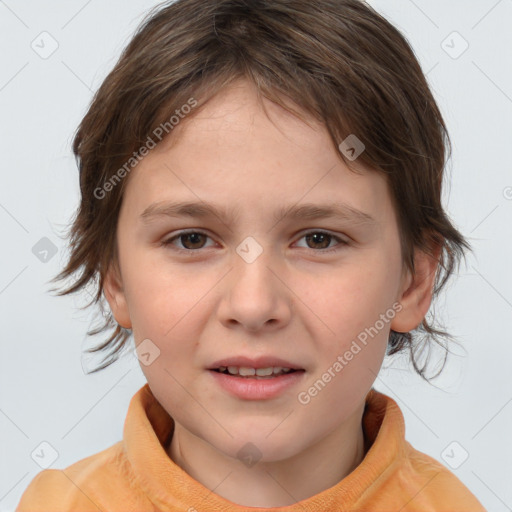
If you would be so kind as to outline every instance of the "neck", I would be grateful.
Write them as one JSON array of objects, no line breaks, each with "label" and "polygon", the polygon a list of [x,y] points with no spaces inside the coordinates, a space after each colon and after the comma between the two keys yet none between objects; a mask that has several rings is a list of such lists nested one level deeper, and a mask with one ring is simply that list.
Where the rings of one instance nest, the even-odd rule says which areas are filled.
[{"label": "neck", "polygon": [[225,499],[242,506],[267,508],[288,506],[313,496],[337,484],[360,464],[365,454],[365,441],[361,423],[363,407],[339,428],[317,442],[291,457],[283,460],[271,461],[261,461],[250,467],[245,466],[241,461],[228,456],[205,441],[197,437],[176,422],[172,439],[167,448],[167,452],[171,459],[195,480]]}]

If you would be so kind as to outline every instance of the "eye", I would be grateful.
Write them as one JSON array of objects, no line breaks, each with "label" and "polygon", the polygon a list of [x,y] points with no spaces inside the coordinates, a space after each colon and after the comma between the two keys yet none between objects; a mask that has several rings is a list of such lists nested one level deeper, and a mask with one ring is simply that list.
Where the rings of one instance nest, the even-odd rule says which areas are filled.
[{"label": "eye", "polygon": [[[315,252],[330,253],[341,249],[339,246],[346,246],[350,243],[339,237],[324,231],[311,231],[304,234],[300,239],[306,239],[307,244],[319,245],[321,247],[305,247]],[[200,231],[182,231],[170,238],[165,240],[161,244],[164,246],[172,246],[176,240],[182,244],[182,247],[175,247],[176,251],[190,254],[201,249],[205,248],[205,239],[212,238],[207,234]],[[335,247],[327,248],[333,240],[339,243]]]},{"label": "eye", "polygon": [[180,232],[174,236],[162,242],[162,246],[168,246],[172,245],[175,240],[179,241],[183,244],[185,248],[175,248],[179,252],[192,252],[199,249],[203,248],[204,244],[201,242],[201,238],[210,238],[206,233],[198,231],[190,231],[186,232]]},{"label": "eye", "polygon": [[[308,244],[312,244],[314,245],[319,244],[321,247],[316,252],[329,253],[334,252],[340,249],[338,246],[348,245],[348,242],[339,237],[324,231],[310,231],[302,236],[301,238],[305,238]],[[338,245],[332,248],[326,248],[326,244],[328,246],[332,240],[338,241]],[[314,248],[306,247],[312,250],[316,250]]]}]

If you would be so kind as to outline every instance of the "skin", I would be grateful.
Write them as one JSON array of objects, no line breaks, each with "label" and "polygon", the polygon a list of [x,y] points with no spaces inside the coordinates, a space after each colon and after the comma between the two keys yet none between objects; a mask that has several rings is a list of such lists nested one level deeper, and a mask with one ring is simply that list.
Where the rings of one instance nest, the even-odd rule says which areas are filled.
[{"label": "skin", "polygon": [[[359,465],[365,453],[362,419],[365,399],[383,362],[390,328],[403,333],[419,326],[430,306],[437,260],[417,251],[415,277],[402,265],[397,221],[386,182],[380,174],[365,168],[360,176],[347,168],[321,123],[310,121],[310,126],[266,99],[266,116],[251,84],[241,81],[219,93],[203,110],[184,120],[130,172],[116,232],[120,265],[110,265],[103,290],[119,325],[132,329],[136,345],[149,338],[161,352],[149,366],[140,365],[153,393],[175,422],[175,431],[167,450],[172,460],[203,485],[238,505],[258,507],[284,507],[332,487]],[[207,368],[216,360],[235,355],[275,355],[305,368],[300,384],[269,400],[243,400],[230,395],[217,385]],[[273,217],[278,208],[306,202],[323,205],[327,202],[346,203],[373,216],[377,223],[367,226],[341,219],[283,220],[277,224]],[[171,200],[205,201],[238,209],[237,219],[160,217],[144,224],[139,215],[152,203]],[[395,302],[403,307],[308,404],[300,404],[296,396],[317,381],[349,347],[358,334],[374,324]],[[264,250],[250,265],[235,250],[250,235]],[[250,441],[262,455],[257,464],[248,467],[237,458],[237,452]],[[182,230],[194,228],[205,236],[175,238],[171,245],[161,245]],[[326,231],[334,237],[310,239],[304,235]]]}]

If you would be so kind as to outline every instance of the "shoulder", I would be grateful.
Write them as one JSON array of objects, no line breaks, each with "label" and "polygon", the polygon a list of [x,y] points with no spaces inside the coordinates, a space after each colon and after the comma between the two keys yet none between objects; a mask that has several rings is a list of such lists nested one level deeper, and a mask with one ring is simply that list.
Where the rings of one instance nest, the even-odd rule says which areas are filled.
[{"label": "shoulder", "polygon": [[404,482],[405,486],[412,484],[416,490],[415,498],[411,500],[411,506],[416,500],[416,503],[427,503],[433,506],[432,510],[439,510],[473,512],[486,512],[484,507],[458,477],[434,458],[413,448],[410,443],[406,442],[407,463],[408,471],[406,471],[408,482]]},{"label": "shoulder", "polygon": [[45,510],[64,511],[72,510],[95,511],[101,510],[101,505],[95,503],[94,499],[90,492],[84,491],[77,493],[76,491],[81,489],[78,485],[74,490],[73,481],[67,477],[65,470],[50,469],[46,469],[37,474],[32,480],[24,492],[16,509],[16,512],[37,512]]},{"label": "shoulder", "polygon": [[16,512],[60,511],[87,512],[96,512],[102,510],[113,510],[120,505],[120,498],[124,500],[121,505],[127,510],[131,508],[129,504],[132,500],[134,505],[142,507],[132,485],[132,478],[129,463],[124,454],[122,442],[119,442],[100,452],[85,458],[63,469],[46,469],[37,474],[32,480],[24,492],[17,507]]},{"label": "shoulder", "polygon": [[455,474],[434,458],[416,449],[406,440],[404,418],[399,406],[391,397],[373,389],[368,395],[364,418],[363,419],[365,432],[372,444],[367,456],[373,474],[377,476],[374,484],[380,499],[384,496],[391,501],[396,509],[405,512],[433,511],[452,512],[486,512],[484,507]]}]

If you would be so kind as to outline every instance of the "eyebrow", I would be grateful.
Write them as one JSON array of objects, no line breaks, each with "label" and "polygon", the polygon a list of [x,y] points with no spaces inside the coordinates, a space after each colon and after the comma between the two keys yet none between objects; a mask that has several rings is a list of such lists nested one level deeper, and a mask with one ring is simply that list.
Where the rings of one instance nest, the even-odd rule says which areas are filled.
[{"label": "eyebrow", "polygon": [[[378,222],[369,214],[344,203],[337,202],[325,204],[304,203],[287,207],[282,207],[275,212],[273,219],[277,222],[286,219],[305,220],[335,218],[362,225],[372,225]],[[232,224],[238,217],[238,211],[234,209],[229,209],[204,202],[158,202],[150,205],[143,211],[140,217],[144,223],[148,223],[157,218],[166,217],[181,217],[204,218],[214,216]]]}]

